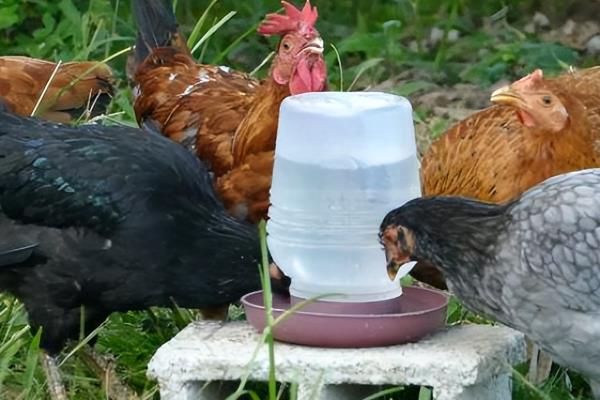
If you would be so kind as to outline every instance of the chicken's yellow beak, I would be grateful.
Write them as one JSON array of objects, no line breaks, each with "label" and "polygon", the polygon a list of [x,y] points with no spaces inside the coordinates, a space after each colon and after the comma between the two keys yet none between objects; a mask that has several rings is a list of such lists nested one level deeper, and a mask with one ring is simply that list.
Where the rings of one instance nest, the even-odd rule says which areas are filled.
[{"label": "chicken's yellow beak", "polygon": [[522,97],[510,86],[505,86],[494,91],[491,96],[490,99],[491,102],[497,104],[501,104],[513,106],[518,106],[523,102]]},{"label": "chicken's yellow beak", "polygon": [[388,262],[387,267],[387,273],[391,281],[394,281],[397,275],[399,269],[401,265],[392,260]]}]

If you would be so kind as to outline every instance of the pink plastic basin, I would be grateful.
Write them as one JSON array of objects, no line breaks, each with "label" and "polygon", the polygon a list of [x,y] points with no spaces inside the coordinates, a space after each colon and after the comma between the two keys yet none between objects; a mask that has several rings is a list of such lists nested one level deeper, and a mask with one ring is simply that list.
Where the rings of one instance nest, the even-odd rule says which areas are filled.
[{"label": "pink plastic basin", "polygon": [[[372,314],[362,309],[353,314],[347,313],[340,314],[317,312],[318,303],[312,304],[311,311],[297,311],[274,328],[274,338],[278,341],[318,347],[332,347],[343,348],[384,346],[417,341],[445,325],[448,296],[444,292],[416,287],[405,287],[401,297],[389,300],[392,304],[387,308],[393,312],[381,314]],[[265,328],[265,314],[262,290],[244,296],[242,300],[249,323],[260,332]],[[276,318],[290,308],[290,299],[274,293],[273,302],[273,314]]]}]

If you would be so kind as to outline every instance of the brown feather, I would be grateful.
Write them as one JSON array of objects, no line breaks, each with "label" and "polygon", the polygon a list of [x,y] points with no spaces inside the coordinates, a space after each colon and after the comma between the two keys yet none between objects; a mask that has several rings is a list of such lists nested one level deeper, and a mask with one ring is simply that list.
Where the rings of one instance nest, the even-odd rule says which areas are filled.
[{"label": "brown feather", "polygon": [[246,157],[244,162],[234,168],[226,174],[217,179],[216,185],[217,191],[220,194],[225,206],[231,214],[240,219],[244,219],[253,222],[258,222],[262,219],[266,219],[268,210],[270,204],[269,195],[272,179],[274,151],[266,151],[250,154]]},{"label": "brown feather", "polygon": [[282,100],[290,94],[287,85],[279,85],[269,78],[260,82],[246,74],[211,65],[195,64],[188,53],[172,48],[157,48],[144,62],[135,76],[137,96],[134,107],[140,123],[151,119],[156,123],[163,134],[185,145],[207,163],[214,174],[216,188],[227,208],[236,216],[256,222],[267,216],[279,107]]},{"label": "brown feather", "polygon": [[[163,134],[187,146],[206,162],[218,178],[232,168],[232,157],[231,146],[236,131],[252,104],[259,82],[245,74],[216,66],[196,64],[187,53],[183,53],[171,48],[156,49],[140,68],[135,79],[138,85],[135,90],[138,94],[134,106],[139,122],[150,119],[156,122]],[[160,65],[155,61],[160,58]]]},{"label": "brown feather", "polygon": [[[112,73],[109,67],[102,63],[90,62],[69,62],[61,65],[50,83],[37,111],[39,116],[59,122],[69,122],[72,118],[68,112],[72,110],[83,109],[93,102],[94,97],[100,94],[112,95]],[[14,56],[0,57],[0,97],[12,112],[22,115],[31,115],[38,99],[56,67],[55,63],[26,57]]]},{"label": "brown feather", "polygon": [[248,155],[267,150],[274,150],[279,114],[279,108],[282,101],[290,95],[289,87],[277,84],[271,79],[267,79],[257,90],[255,96],[255,100],[237,129],[233,141],[233,154],[234,166],[240,166],[246,159]]}]

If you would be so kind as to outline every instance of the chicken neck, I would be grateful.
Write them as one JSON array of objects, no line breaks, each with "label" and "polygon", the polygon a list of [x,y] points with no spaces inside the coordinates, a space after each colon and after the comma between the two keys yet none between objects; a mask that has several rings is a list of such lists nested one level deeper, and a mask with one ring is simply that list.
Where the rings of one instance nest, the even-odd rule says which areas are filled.
[{"label": "chicken neck", "polygon": [[[410,228],[415,236],[415,247],[412,253],[412,260],[429,263],[439,268],[446,278],[449,287],[470,309],[485,314],[490,314],[490,309],[494,307],[494,293],[483,293],[482,282],[493,272],[488,269],[495,261],[495,254],[502,238],[498,235],[510,221],[507,211],[511,205],[498,205],[483,203],[462,198],[446,197],[430,198],[426,207],[418,207],[411,218]],[[489,301],[481,302],[481,297]],[[492,292],[497,288],[491,288]]]},{"label": "chicken neck", "polygon": [[[421,209],[417,218],[418,224],[409,227],[415,232],[417,246],[414,251],[414,257],[419,260],[430,262],[440,267],[446,276],[456,275],[457,270],[467,271],[468,274],[481,275],[481,266],[489,261],[494,247],[498,240],[498,233],[509,220],[505,213],[508,206],[483,203],[459,198],[441,197],[430,199],[429,207]],[[454,265],[460,265],[462,268],[453,269]]]},{"label": "chicken neck", "polygon": [[283,100],[291,94],[288,86],[276,83],[273,78],[269,77],[260,86],[254,96],[254,100],[246,115],[240,124],[233,138],[233,165],[238,166],[243,163],[247,155],[274,150],[277,131],[279,112],[279,108]]}]

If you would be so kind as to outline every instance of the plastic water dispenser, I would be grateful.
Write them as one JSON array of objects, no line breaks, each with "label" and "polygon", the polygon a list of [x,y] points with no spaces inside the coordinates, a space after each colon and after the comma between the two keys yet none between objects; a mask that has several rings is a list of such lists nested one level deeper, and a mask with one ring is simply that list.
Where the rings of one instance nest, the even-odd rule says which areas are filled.
[{"label": "plastic water dispenser", "polygon": [[379,224],[388,211],[420,195],[420,183],[411,104],[404,98],[389,94],[370,92],[321,92],[303,94],[286,98],[281,105],[271,193],[271,204],[267,226],[269,250],[275,262],[292,280],[290,291],[293,297],[307,298],[330,293],[340,293],[345,295],[330,300],[345,302],[367,302],[385,300],[402,295],[399,283],[390,281],[386,273],[385,256],[378,239]]}]

